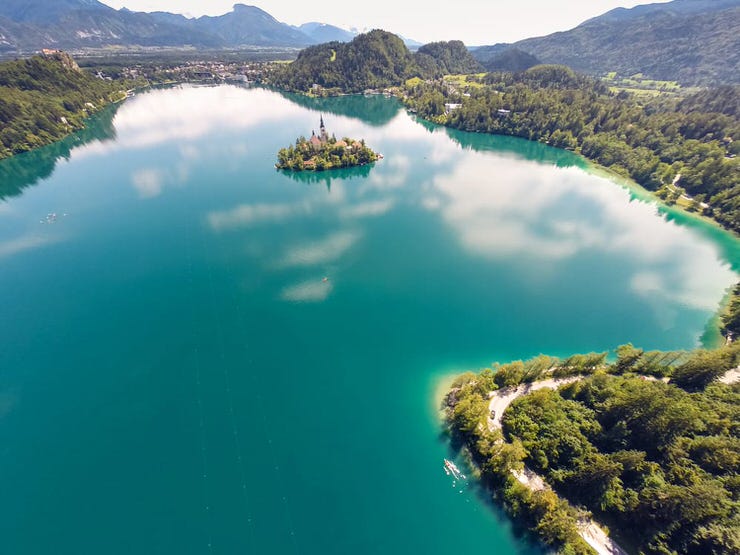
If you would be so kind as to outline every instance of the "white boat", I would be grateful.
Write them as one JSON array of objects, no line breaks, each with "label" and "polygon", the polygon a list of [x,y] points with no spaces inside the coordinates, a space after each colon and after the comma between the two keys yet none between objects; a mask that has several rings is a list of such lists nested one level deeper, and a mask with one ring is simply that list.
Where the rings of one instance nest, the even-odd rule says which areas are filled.
[{"label": "white boat", "polygon": [[466,478],[465,476],[459,469],[455,464],[455,463],[447,459],[444,459],[444,467],[445,471],[448,475],[452,475],[456,479],[460,479],[465,480]]}]

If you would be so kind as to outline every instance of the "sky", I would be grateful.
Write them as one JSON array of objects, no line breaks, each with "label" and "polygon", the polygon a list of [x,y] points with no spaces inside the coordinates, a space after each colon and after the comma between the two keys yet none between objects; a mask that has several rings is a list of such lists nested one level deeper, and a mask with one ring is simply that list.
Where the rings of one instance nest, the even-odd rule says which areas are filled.
[{"label": "sky", "polygon": [[[423,0],[374,0],[370,2],[345,2],[334,0],[314,0],[303,2],[296,0],[242,0],[241,3],[254,5],[266,11],[280,21],[293,25],[314,21],[328,23],[342,27],[364,29],[381,28],[421,42],[460,39],[470,46],[508,42],[570,29],[589,18],[599,15],[616,7],[630,7],[641,4],[663,2],[668,0],[455,0],[446,2]],[[189,16],[218,15],[228,12],[237,0],[100,0],[114,8],[126,7],[135,11],[169,11]]]}]

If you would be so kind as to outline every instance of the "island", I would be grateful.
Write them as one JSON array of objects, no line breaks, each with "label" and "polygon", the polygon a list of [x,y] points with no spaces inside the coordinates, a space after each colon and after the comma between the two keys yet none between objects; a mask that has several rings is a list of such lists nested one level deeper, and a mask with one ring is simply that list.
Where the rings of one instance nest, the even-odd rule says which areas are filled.
[{"label": "island", "polygon": [[278,153],[277,169],[297,171],[321,171],[330,169],[363,166],[381,159],[382,155],[367,147],[364,140],[356,140],[346,137],[338,141],[335,136],[329,136],[324,123],[323,116],[321,116],[318,136],[314,130],[309,140],[304,137],[297,138],[295,145],[281,149]]}]

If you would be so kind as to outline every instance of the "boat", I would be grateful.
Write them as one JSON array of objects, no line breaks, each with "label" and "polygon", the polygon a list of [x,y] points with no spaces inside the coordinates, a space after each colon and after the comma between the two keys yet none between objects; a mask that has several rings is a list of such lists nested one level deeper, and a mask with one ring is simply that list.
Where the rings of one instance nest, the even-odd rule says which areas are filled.
[{"label": "boat", "polygon": [[452,475],[456,479],[461,479],[465,481],[466,477],[455,464],[455,463],[447,459],[444,459],[444,467],[445,471],[448,475]]}]

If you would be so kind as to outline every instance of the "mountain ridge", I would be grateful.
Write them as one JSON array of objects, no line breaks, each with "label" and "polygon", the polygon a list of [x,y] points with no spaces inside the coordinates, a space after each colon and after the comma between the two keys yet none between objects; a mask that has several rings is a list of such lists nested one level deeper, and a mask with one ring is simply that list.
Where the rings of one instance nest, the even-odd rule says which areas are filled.
[{"label": "mountain ridge", "polygon": [[740,2],[736,0],[673,0],[672,2],[640,5],[632,8],[618,8],[586,21],[572,29],[540,37],[529,38],[510,44],[497,44],[479,47],[472,53],[484,65],[508,48],[514,47],[535,57],[545,64],[562,64],[585,73],[598,75],[613,71],[625,76],[641,73],[653,79],[675,81],[688,85],[707,85],[740,82],[740,60],[736,53],[740,51]]}]

